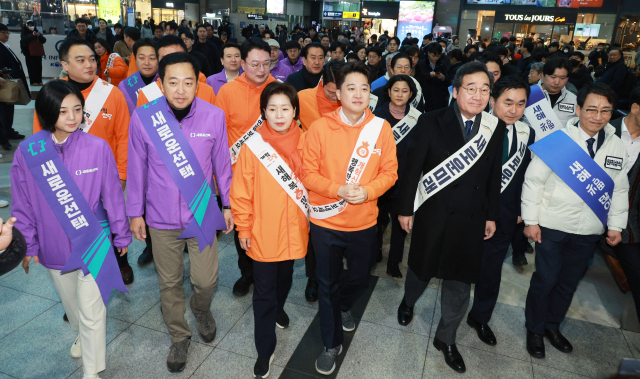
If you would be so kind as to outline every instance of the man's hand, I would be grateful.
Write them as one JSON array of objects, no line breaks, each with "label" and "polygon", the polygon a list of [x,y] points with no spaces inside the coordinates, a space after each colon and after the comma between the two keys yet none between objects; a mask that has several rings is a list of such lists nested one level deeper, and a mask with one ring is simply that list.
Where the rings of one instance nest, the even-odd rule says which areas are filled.
[{"label": "man's hand", "polygon": [[240,238],[239,241],[242,249],[246,251],[248,251],[250,247],[251,239],[249,238]]},{"label": "man's hand", "polygon": [[118,252],[120,252],[120,256],[121,256],[125,255],[128,251],[128,247],[123,247],[125,248],[118,248]]},{"label": "man's hand", "polygon": [[39,264],[39,260],[38,256],[25,256],[23,259],[22,266],[26,274],[30,273],[29,272],[29,263],[33,257],[35,264]]},{"label": "man's hand", "polygon": [[410,233],[412,228],[413,220],[413,216],[403,216],[399,215],[398,218],[401,227],[405,232]]},{"label": "man's hand", "polygon": [[438,73],[437,72],[436,77],[442,81],[446,80],[445,79],[445,78],[444,74],[440,73]]},{"label": "man's hand", "polygon": [[365,188],[359,185],[360,184],[356,184],[352,186],[345,198],[346,201],[351,204],[360,204],[366,201],[368,197],[368,194]]},{"label": "man's hand", "polygon": [[12,234],[12,230],[14,225],[17,220],[15,217],[11,217],[4,225],[2,224],[3,220],[0,217],[0,250],[7,249],[11,242],[13,237]]},{"label": "man's hand", "polygon": [[340,186],[337,193],[338,197],[345,199],[348,195],[353,186],[351,185],[342,185],[344,186]]},{"label": "man's hand", "polygon": [[494,234],[496,230],[496,226],[495,221],[488,221],[487,219],[485,229],[485,235],[484,240],[487,240],[491,238]]},{"label": "man's hand", "polygon": [[126,180],[124,180],[120,179],[120,181],[123,191],[125,190],[126,186]]},{"label": "man's hand", "polygon": [[146,224],[142,216],[134,218],[133,217],[130,221],[130,229],[136,239],[144,242],[146,239]]},{"label": "man's hand", "polygon": [[223,233],[227,234],[233,231],[234,227],[234,218],[231,210],[229,209],[224,209],[223,215],[227,226],[227,230]]},{"label": "man's hand", "polygon": [[614,246],[621,242],[622,238],[621,237],[621,232],[612,230],[608,230],[606,240],[609,245]]},{"label": "man's hand", "polygon": [[437,76],[435,72],[433,71],[430,72],[430,77],[433,78]]},{"label": "man's hand", "polygon": [[541,231],[539,225],[529,225],[531,226],[526,226],[524,230],[524,235],[528,238],[534,241],[534,242],[541,243]]}]

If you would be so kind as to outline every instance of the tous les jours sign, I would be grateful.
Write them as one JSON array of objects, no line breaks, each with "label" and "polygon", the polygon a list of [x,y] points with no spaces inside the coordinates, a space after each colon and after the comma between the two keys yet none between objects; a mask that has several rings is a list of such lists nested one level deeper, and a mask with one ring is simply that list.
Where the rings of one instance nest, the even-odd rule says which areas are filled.
[{"label": "tous les jours sign", "polygon": [[554,22],[555,17],[552,15],[540,15],[518,14],[505,14],[505,19],[508,21],[512,21],[535,22]]},{"label": "tous les jours sign", "polygon": [[562,12],[554,12],[553,14],[535,13],[517,13],[501,11],[496,11],[495,22],[512,22],[521,23],[544,24],[568,24],[575,23],[576,21],[577,14]]}]

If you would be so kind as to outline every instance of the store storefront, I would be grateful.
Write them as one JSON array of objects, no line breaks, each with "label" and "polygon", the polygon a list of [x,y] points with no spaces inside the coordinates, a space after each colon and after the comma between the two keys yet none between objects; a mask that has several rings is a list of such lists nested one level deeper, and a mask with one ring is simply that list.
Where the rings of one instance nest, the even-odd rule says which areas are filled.
[{"label": "store storefront", "polygon": [[[162,21],[174,21],[179,24],[185,18],[185,14],[186,2],[182,1],[170,0],[151,0],[152,18],[158,23]],[[197,18],[191,21],[198,21]],[[199,6],[197,3],[194,5]]]},{"label": "store storefront", "polygon": [[362,22],[359,20],[360,16],[360,1],[352,0],[346,1],[324,1],[323,8],[321,26],[331,29],[336,28],[343,30],[354,27],[362,27]]},{"label": "store storefront", "polygon": [[398,19],[400,10],[400,2],[368,1],[363,1],[361,13],[362,20],[364,24],[369,26],[372,34],[382,35],[387,30],[389,36],[397,36]]}]

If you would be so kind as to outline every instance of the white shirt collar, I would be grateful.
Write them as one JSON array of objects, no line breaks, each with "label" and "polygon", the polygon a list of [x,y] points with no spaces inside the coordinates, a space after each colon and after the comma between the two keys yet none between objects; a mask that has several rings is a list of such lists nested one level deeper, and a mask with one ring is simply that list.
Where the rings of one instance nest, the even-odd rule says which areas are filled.
[{"label": "white shirt collar", "polygon": [[226,69],[223,70],[227,81],[228,82],[232,82],[230,81],[236,80],[234,79],[238,77],[237,76],[232,79],[229,79],[231,78],[227,75],[226,70]]},{"label": "white shirt collar", "polygon": [[69,136],[68,135],[66,139],[61,142],[59,142],[53,133],[51,134],[53,142],[58,145],[63,143],[67,140]]},{"label": "white shirt collar", "polygon": [[366,116],[366,111],[365,111],[360,119],[354,124],[351,123],[346,116],[343,111],[342,106],[339,113],[343,122],[348,125],[350,126],[354,126],[359,124],[363,122]]},{"label": "white shirt collar", "polygon": [[595,146],[597,145],[598,139],[598,133],[597,133],[592,137],[583,130],[582,127],[578,126],[580,131],[580,134],[585,142],[589,139],[592,138],[595,140],[594,145]]},{"label": "white shirt collar", "polygon": [[467,119],[464,115],[463,116],[461,112],[460,114],[463,122],[463,125],[467,123],[465,122],[471,120],[469,121],[475,122],[475,120],[477,116],[477,115],[471,118],[472,119]]}]

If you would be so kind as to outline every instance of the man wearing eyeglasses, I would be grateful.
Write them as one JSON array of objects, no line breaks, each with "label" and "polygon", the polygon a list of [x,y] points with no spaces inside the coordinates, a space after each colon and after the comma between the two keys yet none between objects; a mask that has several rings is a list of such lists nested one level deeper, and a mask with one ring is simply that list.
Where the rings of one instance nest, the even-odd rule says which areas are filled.
[{"label": "man wearing eyeglasses", "polygon": [[569,75],[572,71],[571,65],[568,59],[561,57],[548,59],[543,67],[543,76],[538,83],[550,104],[561,125],[566,125],[568,121],[576,116],[577,96],[566,89],[566,85],[569,79]]},{"label": "man wearing eyeglasses", "polygon": [[[269,44],[261,40],[251,38],[245,41],[241,54],[241,65],[243,73],[234,80],[222,86],[219,91],[216,100],[216,105],[225,112],[226,118],[229,148],[231,156],[232,169],[233,168],[241,147],[248,138],[254,134],[256,129],[263,123],[260,106],[260,97],[265,87],[270,83],[277,80],[270,75],[270,56],[271,52]],[[234,296],[243,296],[247,294],[253,281],[253,262],[240,245],[237,231],[235,231],[234,238],[239,257],[237,262],[241,272],[241,278],[234,284],[233,291]]]},{"label": "man wearing eyeglasses", "polygon": [[[398,309],[398,322],[405,327],[412,321],[415,305],[432,278],[443,279],[441,293],[442,315],[435,334],[434,347],[443,352],[446,363],[457,372],[465,372],[465,364],[456,346],[456,332],[469,304],[471,284],[477,282],[483,251],[483,241],[493,237],[500,211],[501,163],[505,122],[483,111],[489,101],[493,80],[485,65],[480,62],[470,62],[460,67],[453,80],[453,96],[458,101],[445,108],[423,114],[419,117],[409,149],[403,176],[399,182],[399,200],[396,209],[401,226],[406,232],[414,230],[409,253],[405,295]],[[417,304],[419,315],[426,304]]]},{"label": "man wearing eyeglasses", "polygon": [[544,336],[559,351],[569,354],[572,350],[572,344],[559,332],[559,327],[565,316],[577,287],[593,257],[596,243],[607,229],[606,240],[609,245],[616,246],[622,240],[621,231],[626,228],[629,203],[629,185],[626,169],[628,155],[624,145],[609,122],[617,101],[615,91],[600,82],[581,88],[577,100],[577,117],[570,119],[564,128],[545,137],[530,147],[535,154],[527,170],[522,191],[521,216],[525,224],[525,235],[536,242],[536,270],[531,279],[525,310],[527,334],[527,349],[531,356],[540,359],[545,357]]}]

